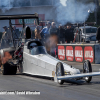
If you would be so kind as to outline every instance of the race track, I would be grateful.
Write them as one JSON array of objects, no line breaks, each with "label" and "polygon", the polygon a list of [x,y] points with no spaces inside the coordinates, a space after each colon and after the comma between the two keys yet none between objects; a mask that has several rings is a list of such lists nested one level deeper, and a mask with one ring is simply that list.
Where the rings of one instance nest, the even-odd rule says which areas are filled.
[{"label": "race track", "polygon": [[[0,100],[100,100],[100,76],[93,77],[93,78],[92,82],[88,84],[82,80],[80,81],[70,80],[66,80],[68,81],[63,84],[65,85],[60,85],[54,82],[52,81],[54,80],[38,78],[30,76],[22,75],[10,75],[4,76],[0,74],[0,91],[39,91],[40,93],[40,95],[8,95],[0,95]],[[80,63],[74,63],[66,62],[72,65],[77,68],[81,69],[82,71],[82,64]],[[99,71],[100,65],[92,65],[93,67],[93,71]]]}]

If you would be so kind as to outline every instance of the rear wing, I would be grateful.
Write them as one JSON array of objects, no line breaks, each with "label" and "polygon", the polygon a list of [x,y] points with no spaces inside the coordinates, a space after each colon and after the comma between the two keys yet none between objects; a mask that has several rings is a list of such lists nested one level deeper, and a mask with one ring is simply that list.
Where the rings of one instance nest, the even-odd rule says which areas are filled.
[{"label": "rear wing", "polygon": [[28,19],[36,18],[37,20],[38,26],[39,24],[39,18],[37,13],[33,14],[25,14],[13,15],[0,15],[0,20],[6,20],[19,19],[27,19],[30,18]]},{"label": "rear wing", "polygon": [[36,13],[34,14],[23,14],[11,15],[0,15],[0,20],[12,19],[16,19],[27,18],[34,18],[38,17],[38,14]]},{"label": "rear wing", "polygon": [[[35,18],[36,20],[36,24],[39,25],[39,17],[37,13],[33,14],[26,14],[12,15],[0,15],[0,20],[9,20],[9,26],[10,28],[13,41],[13,45],[15,40],[13,38],[13,34],[12,25],[18,25],[20,24],[12,24],[11,21],[11,20],[18,19],[22,19],[23,30],[25,27],[25,20],[23,19],[31,19]],[[14,46],[15,48],[15,45]]]}]

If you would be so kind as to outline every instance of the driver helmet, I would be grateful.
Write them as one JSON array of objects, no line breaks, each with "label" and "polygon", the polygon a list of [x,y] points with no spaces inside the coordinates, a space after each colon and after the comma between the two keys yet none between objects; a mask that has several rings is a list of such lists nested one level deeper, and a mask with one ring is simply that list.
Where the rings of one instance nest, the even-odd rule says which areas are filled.
[{"label": "driver helmet", "polygon": [[30,46],[32,48],[36,47],[38,45],[35,43],[31,43]]}]

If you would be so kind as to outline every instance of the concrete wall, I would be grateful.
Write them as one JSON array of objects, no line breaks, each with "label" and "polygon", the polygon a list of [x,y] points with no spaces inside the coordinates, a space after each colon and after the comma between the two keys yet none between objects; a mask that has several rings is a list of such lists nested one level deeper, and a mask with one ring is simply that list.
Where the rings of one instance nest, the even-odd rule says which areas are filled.
[{"label": "concrete wall", "polygon": [[[45,20],[51,20],[52,22],[52,20],[56,21],[56,19],[55,8],[52,6],[39,6],[37,7],[27,7],[17,8],[13,8],[4,12],[3,13],[1,9],[0,11],[0,15],[7,15],[20,14],[32,14],[36,13],[41,14],[45,14]],[[0,21],[0,32],[3,31],[3,28],[1,27],[5,26],[9,26],[9,25],[8,21]]]}]

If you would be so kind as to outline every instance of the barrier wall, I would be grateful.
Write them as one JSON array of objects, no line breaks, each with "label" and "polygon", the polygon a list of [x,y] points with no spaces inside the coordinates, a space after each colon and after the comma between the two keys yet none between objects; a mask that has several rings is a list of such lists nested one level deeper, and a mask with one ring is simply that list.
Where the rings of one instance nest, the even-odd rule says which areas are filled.
[{"label": "barrier wall", "polygon": [[83,61],[88,59],[91,63],[99,64],[100,62],[100,45],[98,44],[58,44],[58,59],[64,61],[80,62],[85,62]]}]

